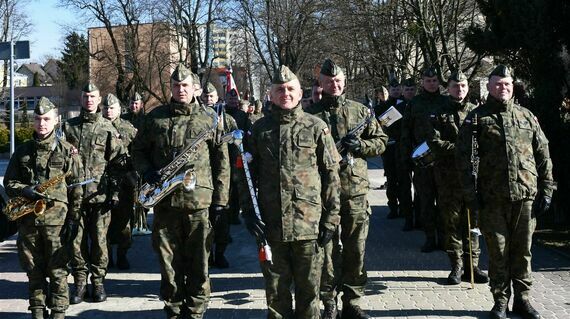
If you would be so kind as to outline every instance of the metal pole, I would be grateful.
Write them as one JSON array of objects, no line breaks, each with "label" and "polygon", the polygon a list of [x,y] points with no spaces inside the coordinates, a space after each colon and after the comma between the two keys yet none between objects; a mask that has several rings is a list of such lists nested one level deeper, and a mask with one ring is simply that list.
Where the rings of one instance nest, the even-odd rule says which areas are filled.
[{"label": "metal pole", "polygon": [[10,40],[10,157],[14,153],[15,147],[15,124],[14,95],[14,71],[13,73],[14,65],[14,42]]}]

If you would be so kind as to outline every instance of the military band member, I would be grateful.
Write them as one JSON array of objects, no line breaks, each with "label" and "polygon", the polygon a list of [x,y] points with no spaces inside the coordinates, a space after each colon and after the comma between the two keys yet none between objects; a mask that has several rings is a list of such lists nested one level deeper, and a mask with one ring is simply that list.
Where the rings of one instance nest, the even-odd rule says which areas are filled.
[{"label": "military band member", "polygon": [[[314,114],[326,122],[335,142],[340,141],[346,150],[341,156],[354,158],[342,163],[340,167],[341,191],[340,225],[342,230],[340,233],[343,249],[341,254],[337,240],[331,241],[325,249],[325,262],[321,287],[321,298],[325,306],[324,318],[335,318],[337,314],[337,290],[341,290],[343,305],[342,318],[370,318],[360,307],[360,300],[364,295],[364,291],[367,280],[367,275],[364,266],[365,243],[368,234],[370,209],[367,198],[369,187],[368,175],[366,158],[380,155],[386,149],[387,137],[376,120],[372,118],[365,126],[361,134],[349,134],[350,130],[365,122],[371,112],[367,107],[359,103],[346,98],[344,89],[346,84],[344,72],[331,59],[326,59],[321,68],[319,79],[320,84],[323,89],[321,100],[308,108],[306,112]],[[340,260],[340,270],[335,265]]]},{"label": "military band member", "polygon": [[[412,180],[413,166],[402,164],[401,147],[397,146],[397,156],[399,179],[399,190],[401,206],[406,207],[407,203],[411,203],[411,207],[409,210],[404,208],[402,212],[405,219],[405,223],[402,229],[404,231],[410,231],[421,226],[419,210],[419,202],[417,194],[412,197]],[[401,114],[405,114],[410,106],[412,100],[416,94],[416,84],[414,78],[406,78],[402,83],[402,97],[403,101],[400,106],[401,110],[399,110]],[[402,119],[400,119],[397,124],[399,126],[400,134],[400,138],[396,141],[401,144],[401,131],[403,123]]]},{"label": "military band member", "polygon": [[83,89],[81,95],[82,110],[79,116],[68,120],[63,126],[66,139],[78,149],[84,169],[82,179],[87,180],[93,178],[93,182],[83,186],[84,190],[81,208],[82,214],[78,235],[74,242],[73,255],[71,262],[72,274],[74,278],[74,288],[70,296],[70,304],[82,303],[86,294],[88,274],[91,274],[92,290],[92,301],[101,302],[106,300],[107,296],[104,286],[104,281],[107,271],[108,264],[107,233],[111,217],[109,212],[118,202],[118,176],[112,174],[121,170],[123,156],[125,151],[119,138],[119,134],[110,122],[102,117],[99,107],[101,100],[99,89],[94,84],[88,84]]},{"label": "military band member", "polygon": [[[32,139],[17,147],[9,162],[4,181],[8,195],[14,197],[21,196],[32,203],[44,199],[47,204],[43,215],[28,214],[18,219],[18,234],[17,244],[21,265],[28,277],[29,303],[33,319],[41,319],[48,318],[48,307],[52,309],[50,318],[60,319],[65,318],[65,312],[69,305],[69,291],[67,281],[67,265],[71,256],[71,245],[78,231],[82,196],[82,187],[74,187],[67,189],[66,184],[75,183],[81,177],[82,167],[77,150],[72,145],[58,137],[54,129],[57,123],[57,112],[50,100],[42,96],[34,110],[34,134]],[[38,186],[57,176],[65,176],[61,179],[40,194]]]},{"label": "military band member", "polygon": [[[505,318],[511,291],[515,294],[512,312],[526,318],[540,318],[539,314],[529,302],[531,285],[531,251],[532,237],[536,224],[536,216],[544,213],[548,210],[555,187],[547,140],[536,118],[529,110],[513,103],[513,79],[507,66],[499,65],[490,73],[487,87],[489,94],[486,102],[469,114],[460,130],[456,146],[457,163],[460,174],[460,180],[467,207],[472,211],[479,209],[479,226],[485,238],[489,253],[489,268],[490,286],[495,304],[490,313],[491,318]],[[476,186],[473,179],[471,161],[472,151],[472,139],[475,131],[478,148],[479,166]],[[473,124],[476,118],[477,125],[474,130]]]},{"label": "military band member", "polygon": [[[208,263],[211,241],[211,230],[208,208],[221,209],[227,205],[230,174],[227,147],[223,144],[217,144],[213,134],[197,144],[191,160],[182,163],[179,172],[193,169],[196,179],[196,184],[193,190],[187,191],[179,187],[155,205],[152,237],[153,247],[159,258],[161,273],[160,297],[164,301],[167,318],[202,318],[208,304],[211,292],[208,271]],[[199,134],[216,129],[216,114],[213,110],[202,107],[195,96],[195,87],[192,72],[180,62],[172,74],[170,84],[172,95],[170,103],[159,106],[146,115],[144,127],[138,133],[132,145],[133,162],[136,170],[144,177],[144,181],[153,185],[170,176],[160,176],[160,169],[170,164],[177,155],[195,141]]]},{"label": "military band member", "polygon": [[[132,243],[131,230],[131,220],[133,220],[133,210],[135,198],[134,194],[137,184],[138,177],[132,166],[130,152],[124,159],[126,163],[123,171],[115,173],[122,177],[119,182],[120,188],[118,206],[111,209],[111,220],[108,233],[108,244],[109,266],[114,266],[114,262],[113,253],[111,245],[117,245],[117,255],[116,264],[117,268],[122,270],[129,269],[130,265],[127,256],[127,252]],[[102,113],[104,118],[109,119],[119,134],[119,138],[128,152],[130,145],[136,134],[137,130],[131,123],[124,119],[120,118],[121,110],[120,100],[114,95],[110,93],[102,101],[103,108]]]},{"label": "military band member", "polygon": [[480,252],[479,243],[479,237],[468,229],[467,215],[463,195],[460,191],[459,176],[455,163],[455,145],[460,128],[468,113],[472,111],[476,106],[468,102],[466,98],[469,90],[467,77],[460,71],[454,71],[448,79],[448,103],[438,111],[431,114],[426,126],[428,138],[427,142],[435,157],[434,174],[437,188],[438,202],[444,227],[445,238],[444,243],[451,265],[451,271],[447,280],[448,284],[455,285],[461,282],[462,272],[464,279],[470,280],[470,270],[469,243],[471,247],[474,275],[474,281],[478,283],[485,283],[489,281],[487,275],[479,269],[478,265]]},{"label": "military band member", "polygon": [[[281,66],[274,75],[270,93],[272,112],[255,123],[250,132],[249,141],[250,150],[253,160],[250,165],[254,180],[258,186],[259,204],[262,221],[256,218],[248,194],[242,194],[244,206],[244,217],[248,230],[260,240],[267,239],[272,250],[273,262],[262,262],[261,266],[265,280],[267,304],[269,312],[267,318],[286,318],[311,319],[320,317],[319,302],[319,280],[322,268],[322,246],[331,240],[333,232],[339,222],[339,194],[338,157],[329,130],[323,121],[304,112],[300,103],[302,92],[299,80],[286,66]],[[290,288],[293,284],[295,292],[295,306],[293,311]]]},{"label": "military band member", "polygon": [[126,113],[121,115],[121,118],[126,120],[130,122],[135,128],[139,129],[142,125],[144,121],[145,110],[144,109],[144,103],[143,98],[141,94],[136,91],[132,96],[130,100],[129,109]]}]

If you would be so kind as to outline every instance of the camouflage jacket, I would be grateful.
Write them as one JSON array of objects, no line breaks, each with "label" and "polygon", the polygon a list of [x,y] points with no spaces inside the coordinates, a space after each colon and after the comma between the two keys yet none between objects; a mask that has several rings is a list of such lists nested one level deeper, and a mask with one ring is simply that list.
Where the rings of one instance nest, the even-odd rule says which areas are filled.
[{"label": "camouflage jacket", "polygon": [[[354,154],[354,161],[353,165],[342,165],[339,172],[341,183],[341,198],[343,200],[367,194],[369,187],[367,162],[366,158],[380,155],[385,150],[388,137],[383,131],[377,120],[372,120],[365,128],[360,136],[361,144],[361,149],[359,154]],[[364,121],[370,113],[368,108],[362,104],[345,98],[344,95],[336,98],[331,96],[323,95],[323,99],[319,102],[311,105],[307,108],[307,112],[315,115],[325,121],[330,129],[334,141],[337,142],[360,123]],[[340,154],[342,157],[346,154]]]},{"label": "camouflage jacket", "polygon": [[[272,113],[256,122],[249,133],[249,145],[253,160],[250,165],[251,172],[258,187],[258,197],[261,214],[267,228],[267,236],[269,240],[289,242],[299,240],[310,240],[318,238],[319,224],[332,230],[340,222],[339,213],[340,204],[339,193],[338,156],[332,139],[325,124],[317,118],[304,112],[299,105],[291,110],[285,110],[275,107]],[[240,193],[245,212],[252,213],[251,201],[247,192]]]},{"label": "camouflage jacket", "polygon": [[49,207],[44,215],[36,216],[32,214],[22,218],[35,218],[35,225],[63,225],[66,216],[75,220],[79,219],[83,190],[80,186],[68,189],[66,185],[78,182],[82,175],[82,168],[81,161],[76,149],[70,143],[55,138],[53,131],[48,137],[41,141],[34,139],[28,141],[17,147],[9,162],[4,179],[7,194],[11,197],[21,196],[22,189],[27,186],[45,183],[48,179],[70,172],[64,182],[55,185],[42,192],[51,200],[67,204],[68,210],[63,210],[57,206]]},{"label": "camouflage jacket", "polygon": [[66,140],[77,148],[81,157],[84,170],[82,178],[84,180],[95,178],[95,181],[84,186],[83,202],[91,204],[104,203],[111,199],[117,200],[119,190],[118,186],[120,177],[113,172],[121,172],[124,161],[126,150],[119,138],[119,134],[110,121],[102,117],[101,112],[91,113],[82,111],[78,117],[72,118],[63,124],[63,129]]},{"label": "camouflage jacket", "polygon": [[112,121],[112,124],[119,133],[119,137],[123,145],[128,149],[134,138],[136,136],[137,130],[133,124],[127,120],[123,119],[119,117]]},{"label": "camouflage jacket", "polygon": [[477,130],[478,152],[480,160],[477,183],[477,190],[482,196],[483,200],[495,199],[515,201],[525,199],[534,199],[538,191],[551,197],[555,186],[552,173],[552,164],[549,153],[548,142],[537,120],[529,110],[515,104],[511,101],[503,104],[489,96],[486,103],[470,113],[460,129],[456,147],[457,166],[459,170],[461,186],[466,200],[473,200],[475,195],[471,163],[473,126],[471,125],[473,117],[477,116]]},{"label": "camouflage jacket", "polygon": [[200,106],[195,99],[191,103],[187,104],[178,103],[173,100],[169,103],[156,108],[146,115],[144,126],[138,133],[133,142],[131,148],[134,166],[138,173],[142,176],[147,172],[161,169],[171,162],[180,152],[195,141],[195,137],[201,133],[207,131],[211,132],[203,141],[197,144],[197,148],[193,158],[185,164],[177,173],[181,173],[188,169],[194,169],[196,177],[196,188],[191,191],[185,191],[180,186],[158,204],[168,206],[195,210],[208,208],[212,205],[224,206],[228,203],[230,174],[227,145],[215,143],[215,133],[216,127],[212,127],[216,113],[211,109]]},{"label": "camouflage jacket", "polygon": [[440,110],[439,109],[447,104],[447,98],[438,92],[434,93],[424,92],[414,97],[402,115],[401,124],[402,132],[401,130],[400,147],[401,161],[406,165],[410,165],[412,153],[415,147],[421,144],[429,138],[426,135],[429,130],[424,129],[428,120],[429,114],[436,113]]},{"label": "camouflage jacket", "polygon": [[145,114],[143,110],[142,110],[137,113],[134,113],[130,111],[121,115],[120,118],[129,122],[138,130],[139,129],[143,126],[144,122]]}]

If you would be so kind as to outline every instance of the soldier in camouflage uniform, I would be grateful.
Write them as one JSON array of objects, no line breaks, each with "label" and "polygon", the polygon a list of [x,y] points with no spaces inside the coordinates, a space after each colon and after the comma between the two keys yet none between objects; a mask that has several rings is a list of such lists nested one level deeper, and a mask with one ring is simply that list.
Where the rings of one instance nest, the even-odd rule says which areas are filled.
[{"label": "soldier in camouflage uniform", "polygon": [[[220,268],[229,268],[229,263],[224,255],[230,240],[229,208],[221,209],[220,206],[214,205],[210,210],[210,221],[213,227],[213,252],[210,256],[210,263],[214,266]],[[217,112],[219,118],[218,129],[216,132],[216,143],[222,143],[221,138],[223,135],[237,129],[237,125],[234,119],[230,115],[225,113],[224,104],[217,104],[218,100],[217,88],[212,83],[208,82],[203,88],[201,98],[203,104]],[[230,194],[237,183],[237,176],[235,164],[239,152],[235,144],[228,144],[228,150],[231,167],[231,173]]]},{"label": "soldier in camouflage uniform", "polygon": [[[127,258],[127,252],[132,243],[131,231],[131,227],[130,223],[133,219],[135,195],[138,177],[132,166],[131,160],[129,156],[125,169],[117,174],[122,176],[120,182],[119,201],[118,206],[111,209],[111,220],[108,233],[108,245],[109,265],[111,268],[114,264],[113,254],[111,245],[117,244],[117,255],[116,264],[117,268],[122,270],[129,269],[130,265]],[[114,95],[110,93],[103,99],[103,108],[102,113],[105,118],[111,121],[112,124],[119,133],[119,138],[124,146],[128,151],[137,131],[131,123],[119,117],[121,110],[120,100]]]},{"label": "soldier in camouflage uniform", "polygon": [[[341,227],[340,238],[343,246],[342,253],[336,247],[338,241],[330,242],[325,249],[325,263],[321,287],[321,298],[325,306],[324,318],[334,318],[337,314],[337,290],[341,290],[343,305],[342,318],[370,318],[360,307],[359,302],[364,293],[367,277],[364,267],[365,244],[368,233],[370,209],[367,198],[369,189],[368,174],[366,158],[377,156],[384,152],[388,137],[382,130],[378,122],[373,118],[366,122],[371,112],[366,106],[346,98],[344,90],[345,84],[345,77],[343,71],[331,59],[326,59],[321,68],[319,81],[323,90],[322,99],[308,108],[306,112],[314,114],[325,121],[329,127],[332,136],[335,142],[340,142],[346,151],[341,156],[353,159],[341,163],[339,174],[341,179]],[[361,123],[366,123],[361,134],[349,134],[349,132]],[[335,267],[338,260],[341,264],[340,270]]]},{"label": "soldier in camouflage uniform", "polygon": [[[413,171],[411,165],[406,165],[402,164],[401,147],[397,146],[397,161],[399,177],[398,181],[400,186],[399,190],[401,206],[406,206],[409,200],[410,204],[411,210],[404,209],[403,214],[405,219],[405,223],[402,229],[404,231],[409,231],[421,227],[419,210],[419,203],[418,196],[414,194],[413,201],[411,192],[412,186],[412,175]],[[402,98],[403,100],[400,113],[405,114],[410,106],[412,100],[416,94],[416,84],[414,78],[407,78],[402,83]],[[401,129],[403,121],[401,120],[396,124],[399,126],[400,134],[399,133],[400,139],[397,141],[401,143]]]},{"label": "soldier in camouflage uniform", "polygon": [[[302,92],[299,80],[286,66],[281,66],[274,75],[270,95],[273,106],[271,114],[257,121],[252,128],[248,140],[253,161],[250,165],[254,180],[258,186],[259,204],[262,220],[257,219],[248,194],[242,194],[244,206],[244,220],[249,231],[260,241],[267,239],[273,254],[273,263],[262,262],[261,266],[266,283],[266,295],[269,312],[267,318],[273,319],[282,318],[312,319],[320,317],[319,302],[319,280],[322,269],[322,246],[330,241],[339,221],[340,200],[339,195],[338,155],[326,124],[319,119],[304,112],[300,104]],[[295,287],[295,312],[292,307],[291,284]]]},{"label": "soldier in camouflage uniform", "polygon": [[[490,74],[487,87],[489,94],[486,102],[468,115],[460,130],[456,146],[456,154],[461,184],[467,206],[472,212],[480,208],[479,225],[488,247],[490,265],[489,269],[490,285],[495,304],[490,313],[491,318],[505,318],[512,287],[514,291],[514,300],[512,312],[526,318],[541,318],[529,302],[529,295],[532,282],[531,275],[531,249],[532,237],[536,224],[536,216],[544,213],[548,210],[555,187],[552,174],[552,165],[549,154],[548,142],[535,116],[527,109],[515,104],[512,99],[513,91],[513,80],[507,67],[499,64]],[[476,188],[473,178],[471,161],[473,132],[475,132],[478,146],[479,165]],[[476,119],[477,126],[472,125]]]},{"label": "soldier in camouflage uniform", "polygon": [[139,93],[135,92],[131,98],[128,112],[121,115],[121,118],[128,121],[138,130],[143,125],[145,112],[144,109],[144,104],[142,96]]},{"label": "soldier in camouflage uniform", "polygon": [[[21,265],[29,279],[29,304],[33,319],[49,318],[46,306],[52,309],[50,318],[60,319],[65,318],[65,312],[69,305],[67,277],[68,273],[67,266],[71,256],[71,245],[78,230],[82,192],[82,187],[73,187],[68,190],[66,184],[76,183],[82,172],[81,162],[76,149],[70,144],[58,137],[54,129],[57,122],[57,115],[54,105],[46,98],[42,96],[34,111],[34,134],[32,139],[17,147],[15,152],[11,158],[3,182],[10,197],[22,196],[31,202],[42,199],[48,203],[43,215],[28,214],[18,219],[18,235],[17,245]],[[68,173],[63,181],[52,186],[40,194],[36,189],[37,185],[42,184],[50,179]],[[45,280],[49,277],[49,284]]]},{"label": "soldier in camouflage uniform", "polygon": [[[439,89],[439,81],[437,77],[436,71],[432,66],[423,71],[422,78],[423,92],[412,99],[410,106],[406,109],[402,119],[401,148],[401,162],[404,166],[404,169],[408,170],[413,166],[412,159],[413,150],[418,146],[427,140],[426,132],[423,128],[428,120],[428,114],[436,112],[447,103],[447,98],[440,94]],[[414,167],[414,182],[419,198],[422,224],[423,224],[426,240],[421,249],[422,252],[433,252],[437,247],[437,211],[435,206],[436,194],[436,189],[432,166],[427,167]],[[443,245],[442,238],[438,238]]]},{"label": "soldier in camouflage uniform", "polygon": [[[211,207],[217,210],[227,206],[230,174],[227,148],[225,144],[216,144],[213,134],[198,142],[192,160],[183,164],[179,173],[192,168],[196,177],[196,184],[193,190],[187,191],[179,187],[155,205],[152,237],[153,247],[158,255],[161,269],[161,282],[160,295],[165,304],[166,318],[202,318],[210,298],[210,282],[208,272],[208,263],[211,241],[211,229],[208,210]],[[180,63],[171,75],[171,85],[172,97],[170,103],[158,107],[146,115],[144,127],[138,133],[131,147],[135,169],[143,176],[145,183],[156,184],[169,176],[161,176],[159,170],[167,165],[201,133],[216,130],[216,113],[212,109],[201,107],[194,95],[194,82],[191,71]]]},{"label": "soldier in camouflage uniform", "polygon": [[455,285],[461,283],[462,270],[465,279],[470,280],[469,251],[469,242],[471,246],[474,274],[474,281],[478,283],[488,283],[488,276],[478,268],[478,264],[480,252],[479,243],[479,237],[468,229],[467,213],[464,206],[463,193],[456,191],[460,188],[458,172],[455,168],[455,144],[460,127],[468,113],[475,109],[475,105],[467,102],[466,97],[469,90],[467,78],[461,71],[454,71],[448,79],[448,103],[438,111],[430,114],[430,121],[426,122],[427,143],[435,156],[434,174],[438,193],[438,204],[441,210],[441,218],[444,225],[445,249],[450,259],[452,270],[448,277],[448,284]]},{"label": "soldier in camouflage uniform", "polygon": [[101,100],[100,93],[97,87],[91,83],[83,88],[81,98],[82,109],[80,115],[65,122],[63,128],[66,140],[78,149],[84,169],[82,180],[94,178],[93,182],[84,186],[83,200],[81,205],[82,215],[78,235],[74,242],[73,255],[71,262],[72,274],[74,278],[74,289],[70,296],[71,305],[82,302],[86,294],[88,274],[91,273],[91,281],[93,285],[92,297],[94,302],[100,302],[105,301],[107,296],[104,287],[104,279],[107,272],[108,262],[107,233],[111,217],[110,210],[118,204],[118,176],[113,172],[121,172],[125,151],[119,138],[119,134],[110,121],[102,117],[99,107]]}]

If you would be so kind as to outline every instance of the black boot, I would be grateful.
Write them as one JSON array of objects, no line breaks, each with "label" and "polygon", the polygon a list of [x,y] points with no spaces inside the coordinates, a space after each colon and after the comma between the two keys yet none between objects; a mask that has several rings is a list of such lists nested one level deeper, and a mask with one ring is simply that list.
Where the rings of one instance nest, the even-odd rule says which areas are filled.
[{"label": "black boot", "polygon": [[106,301],[107,297],[103,284],[93,284],[93,302],[101,302]]},{"label": "black boot", "polygon": [[429,253],[435,251],[437,247],[436,245],[435,238],[433,237],[426,237],[426,240],[424,244],[421,248],[421,252],[425,253]]},{"label": "black boot", "polygon": [[453,261],[452,265],[452,269],[449,275],[448,274],[447,283],[450,285],[456,285],[460,284],[461,281],[462,267],[459,263]]},{"label": "black boot", "polygon": [[508,309],[507,303],[497,302],[496,301],[493,307],[490,312],[490,318],[493,319],[506,319],[506,313]]},{"label": "black boot", "polygon": [[72,289],[70,296],[70,304],[78,304],[84,301],[84,299],[86,296],[87,290],[87,286],[85,282],[79,282],[74,285],[74,289]]},{"label": "black boot", "polygon": [[227,246],[225,245],[216,244],[215,251],[214,262],[214,266],[218,268],[227,268],[229,267],[229,263],[225,257],[224,254]]},{"label": "black boot", "polygon": [[390,211],[388,215],[387,216],[388,219],[394,219],[398,217],[397,210],[398,209],[390,209]]},{"label": "black boot", "polygon": [[513,305],[512,312],[519,315],[524,319],[537,319],[541,318],[540,314],[535,310],[528,300],[516,299],[515,298]]},{"label": "black boot", "polygon": [[118,248],[117,251],[117,262],[116,264],[118,269],[123,270],[131,269],[130,268],[130,264],[127,258],[126,253],[127,255],[127,250],[123,248]]},{"label": "black boot", "polygon": [[334,303],[325,303],[324,306],[324,311],[322,317],[322,319],[337,319],[339,315],[337,305]]},{"label": "black boot", "polygon": [[346,305],[348,306],[343,306],[342,314],[341,319],[367,319],[372,318],[368,315],[358,306]]},{"label": "black boot", "polygon": [[32,317],[32,319],[48,319],[49,317],[49,313],[47,309],[43,308],[33,308],[35,309],[31,309]]},{"label": "black boot", "polygon": [[[489,280],[488,275],[479,268],[476,266],[473,267],[474,275],[474,282],[477,283],[487,283]],[[471,278],[471,272],[470,267],[468,265],[464,267],[464,270],[463,274],[461,278],[465,281],[470,282]]]}]

